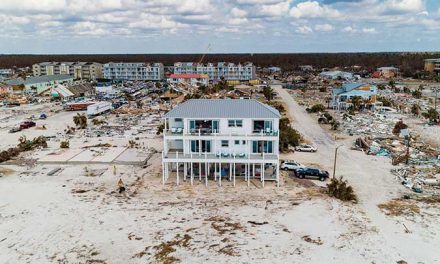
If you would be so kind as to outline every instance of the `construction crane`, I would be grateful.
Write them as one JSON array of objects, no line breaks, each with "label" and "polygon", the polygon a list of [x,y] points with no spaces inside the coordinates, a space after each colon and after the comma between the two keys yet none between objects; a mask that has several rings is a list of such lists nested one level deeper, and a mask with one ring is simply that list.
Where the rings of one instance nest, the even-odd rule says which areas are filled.
[{"label": "construction crane", "polygon": [[208,53],[211,46],[211,44],[208,44],[208,45],[203,54],[202,55],[201,59],[199,60],[198,64],[201,64],[203,61],[207,53]]}]

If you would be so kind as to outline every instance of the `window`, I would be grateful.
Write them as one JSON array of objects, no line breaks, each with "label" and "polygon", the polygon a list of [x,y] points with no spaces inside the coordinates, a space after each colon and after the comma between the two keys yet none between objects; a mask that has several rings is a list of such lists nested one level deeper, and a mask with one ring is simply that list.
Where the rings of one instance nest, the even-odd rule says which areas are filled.
[{"label": "window", "polygon": [[235,145],[240,145],[240,141],[239,140],[235,140]]},{"label": "window", "polygon": [[273,142],[271,141],[253,141],[252,144],[252,152],[255,153],[273,153]]},{"label": "window", "polygon": [[243,120],[228,120],[228,127],[242,127],[243,125]]},{"label": "window", "polygon": [[199,151],[199,141],[197,140],[191,140],[191,152],[196,153],[200,152]]},{"label": "window", "polygon": [[229,147],[229,141],[227,140],[222,140],[221,142],[221,146],[224,147]]},{"label": "window", "polygon": [[244,139],[242,142],[243,145],[246,145],[246,141]]},{"label": "window", "polygon": [[175,118],[175,122],[182,122],[182,118]]}]

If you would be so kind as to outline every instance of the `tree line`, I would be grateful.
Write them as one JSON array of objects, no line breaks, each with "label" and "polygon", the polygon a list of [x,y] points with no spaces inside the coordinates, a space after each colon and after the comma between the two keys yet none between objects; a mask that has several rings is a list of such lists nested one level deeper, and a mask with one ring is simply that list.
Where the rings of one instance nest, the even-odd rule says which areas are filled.
[{"label": "tree line", "polygon": [[[360,66],[370,71],[383,66],[398,66],[403,73],[413,72],[417,70],[423,70],[424,64],[424,59],[440,57],[440,53],[426,52],[385,52],[381,53],[291,53],[225,54],[207,54],[203,61],[208,62],[231,62],[235,63],[252,62],[259,67],[278,66],[285,70],[293,70],[297,69],[299,65],[312,65],[316,68],[349,67],[354,66]],[[202,56],[201,54],[89,54],[69,55],[0,55],[0,68],[25,67],[37,63],[48,61],[91,61],[103,63],[111,62],[161,62],[165,65],[173,65],[174,62],[183,61],[199,61]]]}]

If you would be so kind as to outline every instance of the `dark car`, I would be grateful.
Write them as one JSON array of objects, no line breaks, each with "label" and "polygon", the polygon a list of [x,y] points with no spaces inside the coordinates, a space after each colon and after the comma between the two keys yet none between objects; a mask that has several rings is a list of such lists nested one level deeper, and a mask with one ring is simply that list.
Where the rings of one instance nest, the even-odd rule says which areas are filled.
[{"label": "dark car", "polygon": [[20,124],[20,129],[25,129],[36,126],[36,123],[32,121],[26,121]]},{"label": "dark car", "polygon": [[315,177],[319,179],[320,181],[324,181],[329,177],[329,173],[326,171],[315,168],[300,168],[296,170],[296,176],[300,178],[304,178],[308,176]]}]

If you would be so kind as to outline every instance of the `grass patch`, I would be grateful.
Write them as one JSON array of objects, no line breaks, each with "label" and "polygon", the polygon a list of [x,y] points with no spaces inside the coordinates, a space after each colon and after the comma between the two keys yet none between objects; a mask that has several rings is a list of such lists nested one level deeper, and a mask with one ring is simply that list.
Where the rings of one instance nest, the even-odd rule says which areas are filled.
[{"label": "grass patch", "polygon": [[308,235],[306,235],[302,237],[303,240],[309,243],[312,243],[318,245],[322,245],[323,243],[320,238],[319,236],[317,239],[313,239]]},{"label": "grass patch", "polygon": [[240,231],[244,230],[243,226],[239,223],[227,221],[227,220],[223,218],[218,216],[214,216],[209,218],[205,220],[211,222],[211,227],[217,231],[220,235],[222,235],[226,233],[234,233],[234,231]]},{"label": "grass patch", "polygon": [[178,233],[173,240],[167,241],[153,247],[156,251],[154,255],[155,260],[160,263],[169,264],[175,263],[180,261],[181,260],[173,256],[170,255],[177,250],[176,249],[175,247],[183,247],[188,248],[190,242],[192,238],[190,235],[186,234],[182,236]]},{"label": "grass patch", "polygon": [[405,200],[392,200],[386,203],[380,204],[378,206],[386,215],[391,216],[412,215],[419,214],[420,212],[420,208],[413,202]]}]

